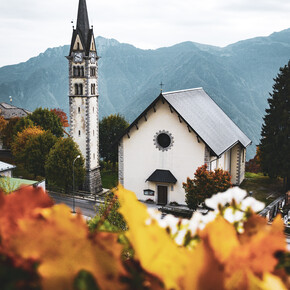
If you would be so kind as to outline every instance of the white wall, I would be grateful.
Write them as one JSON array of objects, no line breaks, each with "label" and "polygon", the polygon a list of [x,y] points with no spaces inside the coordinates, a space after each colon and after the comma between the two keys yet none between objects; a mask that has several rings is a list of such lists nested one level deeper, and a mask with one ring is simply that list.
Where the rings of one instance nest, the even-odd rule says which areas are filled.
[{"label": "white wall", "polygon": [[[180,123],[177,114],[171,112],[167,103],[163,104],[160,100],[155,107],[156,113],[151,109],[147,114],[147,123],[144,118],[138,122],[139,131],[135,127],[129,132],[130,138],[125,135],[123,138],[123,161],[124,187],[135,192],[138,199],[144,200],[151,198],[157,201],[157,184],[150,182],[145,182],[148,177],[157,169],[161,169],[170,170],[172,174],[176,177],[177,183],[173,185],[173,191],[171,191],[171,185],[168,185],[168,203],[174,201],[185,205],[185,192],[182,186],[182,182],[186,182],[187,177],[193,178],[195,170],[200,166],[204,164],[205,146],[203,142],[198,143],[195,132],[189,132],[187,126],[184,122]],[[172,148],[164,152],[156,148],[153,140],[156,133],[161,130],[165,130],[172,134],[174,141]],[[149,188],[155,190],[155,194],[154,198],[143,195],[143,190]]]}]

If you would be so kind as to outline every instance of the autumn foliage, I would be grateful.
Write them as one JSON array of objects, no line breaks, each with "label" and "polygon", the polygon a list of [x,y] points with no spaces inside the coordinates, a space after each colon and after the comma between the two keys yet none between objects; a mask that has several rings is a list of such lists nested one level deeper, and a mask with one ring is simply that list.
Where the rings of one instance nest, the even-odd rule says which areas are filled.
[{"label": "autumn foliage", "polygon": [[51,109],[52,113],[53,112],[59,117],[63,127],[69,127],[68,119],[66,113],[62,110],[59,108],[55,108],[57,109]]},{"label": "autumn foliage", "polygon": [[[66,205],[55,205],[43,190],[25,187],[7,196],[0,194],[0,263],[1,271],[7,274],[0,285],[5,289],[166,289],[289,289],[289,279],[283,269],[275,270],[278,263],[277,253],[285,253],[286,245],[281,218],[277,218],[272,225],[268,225],[265,219],[255,214],[248,205],[244,211],[243,231],[237,231],[235,225],[222,215],[226,208],[221,211],[214,211],[214,218],[209,219],[201,228],[200,220],[206,218],[195,216],[190,220],[181,220],[168,216],[165,225],[158,213],[151,214],[144,204],[137,201],[135,194],[120,187],[115,192],[121,205],[120,210],[128,225],[128,231],[121,233],[109,233],[100,230],[100,226],[91,233],[80,213],[73,215]],[[252,197],[241,202],[241,198],[234,202],[235,209],[253,203]],[[133,255],[124,259],[122,252],[125,245],[124,239],[133,251]],[[230,200],[240,193],[236,191],[225,194]],[[181,244],[171,235],[183,237]],[[194,230],[192,226],[198,224]],[[219,208],[224,207],[220,203]]]},{"label": "autumn foliage", "polygon": [[228,171],[225,171],[221,169],[216,169],[213,171],[207,171],[207,165],[205,164],[197,169],[194,175],[194,179],[187,178],[187,182],[183,184],[186,194],[186,202],[189,208],[196,209],[198,205],[204,201],[207,198],[211,197],[214,193],[222,192],[226,190],[232,186],[231,181],[231,177]]}]

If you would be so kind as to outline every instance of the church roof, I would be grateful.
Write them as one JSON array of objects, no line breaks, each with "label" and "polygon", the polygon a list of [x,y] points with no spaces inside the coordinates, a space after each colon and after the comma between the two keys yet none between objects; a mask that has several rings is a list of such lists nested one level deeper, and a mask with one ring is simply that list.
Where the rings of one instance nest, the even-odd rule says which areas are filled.
[{"label": "church roof", "polygon": [[240,129],[223,111],[210,97],[201,87],[192,89],[168,92],[161,93],[131,125],[127,129],[121,137],[128,133],[133,126],[137,123],[140,118],[144,117],[151,108],[155,108],[156,103],[160,100],[166,101],[169,105],[187,125],[190,130],[194,131],[197,135],[209,148],[214,155],[220,156],[225,152],[235,145],[239,143],[245,148],[252,143],[251,141]]},{"label": "church roof", "polygon": [[4,119],[8,120],[15,117],[24,117],[31,113],[31,112],[22,108],[17,107],[10,104],[4,103],[5,102],[1,103],[0,104],[0,116],[3,116],[4,118]]},{"label": "church roof", "polygon": [[239,143],[246,147],[251,144],[251,141],[240,129],[209,96],[202,88],[195,88],[195,89],[167,92],[162,94],[165,99],[184,120],[208,146],[217,156],[219,156],[236,144]]},{"label": "church roof", "polygon": [[148,177],[146,181],[157,182],[167,183],[171,183],[175,184],[177,181],[177,180],[174,176],[169,170],[165,170],[157,169]]}]

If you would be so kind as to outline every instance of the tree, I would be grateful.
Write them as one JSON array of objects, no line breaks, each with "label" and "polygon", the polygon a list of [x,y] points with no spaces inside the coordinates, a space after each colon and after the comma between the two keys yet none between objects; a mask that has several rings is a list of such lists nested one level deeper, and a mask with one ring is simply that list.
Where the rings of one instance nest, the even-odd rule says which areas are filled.
[{"label": "tree", "polygon": [[79,155],[82,157],[76,160],[74,165],[75,185],[76,187],[82,185],[84,180],[85,172],[84,164],[85,160],[82,156],[77,144],[70,138],[63,138],[59,139],[52,149],[51,149],[47,159],[45,167],[47,181],[51,184],[54,184],[60,187],[65,189],[66,193],[72,187],[73,179],[73,162],[75,158]]},{"label": "tree", "polygon": [[22,132],[18,132],[11,146],[12,153],[15,158],[16,161],[20,163],[24,163],[25,162],[24,157],[25,150],[30,138],[37,135],[45,133],[44,132],[39,126],[32,126],[34,127],[29,127],[25,129]]},{"label": "tree", "polygon": [[3,144],[5,148],[9,148],[10,149],[12,143],[14,138],[14,128],[17,123],[18,122],[20,118],[18,117],[14,117],[9,120],[7,124],[3,129],[2,134],[2,138]]},{"label": "tree", "polygon": [[36,176],[45,176],[45,164],[48,157],[50,151],[56,143],[58,139],[57,137],[53,135],[50,131],[46,131],[41,134],[36,135],[31,137],[26,144],[25,149],[23,153],[23,157],[25,166],[28,172],[32,173]]},{"label": "tree", "polygon": [[28,115],[28,118],[33,121],[34,124],[39,126],[45,130],[49,130],[57,137],[62,137],[63,135],[63,130],[61,121],[59,117],[53,112],[47,109],[37,108],[32,114]]},{"label": "tree", "polygon": [[287,65],[281,67],[277,76],[274,80],[273,91],[268,99],[269,108],[265,110],[266,114],[264,117],[264,123],[262,126],[261,138],[259,148],[260,146],[260,151],[261,166],[264,173],[266,173],[273,178],[280,176],[284,178],[285,191],[290,190],[290,110],[290,60]]},{"label": "tree", "polygon": [[205,164],[197,169],[194,175],[194,179],[187,178],[187,182],[183,183],[183,187],[186,193],[186,202],[189,208],[196,209],[200,203],[204,202],[205,198],[210,198],[214,194],[225,191],[232,186],[231,181],[231,177],[228,171],[225,171],[221,169],[216,169],[213,171],[207,171],[207,165]]},{"label": "tree", "polygon": [[118,114],[116,115],[111,115],[102,119],[99,124],[99,128],[100,150],[100,156],[106,161],[118,162],[118,144],[113,142],[116,142],[117,137],[121,135],[122,133],[129,125],[128,123],[123,116],[122,116]]},{"label": "tree", "polygon": [[257,173],[261,172],[260,159],[260,151],[259,146],[257,146],[256,151],[256,155],[251,159],[247,162],[246,163],[246,171],[248,172]]},{"label": "tree", "polygon": [[15,125],[13,129],[13,135],[16,136],[18,132],[20,132],[29,127],[33,127],[34,125],[33,121],[29,119],[29,117],[25,116],[27,117],[23,117],[18,120],[18,121]]},{"label": "tree", "polygon": [[51,109],[51,111],[57,115],[59,117],[63,127],[69,127],[68,118],[65,112],[59,108],[55,109]]}]

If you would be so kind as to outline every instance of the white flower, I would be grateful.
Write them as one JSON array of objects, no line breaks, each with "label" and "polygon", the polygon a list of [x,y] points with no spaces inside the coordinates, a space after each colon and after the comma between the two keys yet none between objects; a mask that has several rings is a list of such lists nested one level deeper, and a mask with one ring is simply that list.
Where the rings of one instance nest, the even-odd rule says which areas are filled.
[{"label": "white flower", "polygon": [[243,212],[238,210],[234,210],[232,207],[228,207],[225,211],[224,214],[224,218],[230,222],[231,223],[239,222],[240,221],[244,219],[245,215]]},{"label": "white flower", "polygon": [[187,232],[187,229],[183,229],[181,230],[180,230],[174,240],[175,240],[176,244],[181,246],[182,244],[183,246],[185,236]]},{"label": "white flower", "polygon": [[229,203],[229,204],[233,202],[231,201],[235,200],[238,205],[244,198],[247,194],[246,191],[241,189],[237,187],[233,187],[235,188],[231,188],[226,191],[222,193],[218,193],[214,195],[210,198],[205,200],[205,204],[209,207],[213,209],[218,209],[219,204],[220,205],[223,206]]},{"label": "white flower", "polygon": [[158,221],[160,226],[164,228],[169,228],[172,235],[176,234],[178,230],[177,225],[179,222],[179,218],[177,218],[172,215],[168,214],[163,219],[159,220]]},{"label": "white flower", "polygon": [[250,208],[255,212],[262,211],[260,210],[264,209],[265,205],[264,203],[256,200],[255,198],[251,197],[247,197],[242,201],[241,206],[240,208],[245,211],[249,209]]}]

